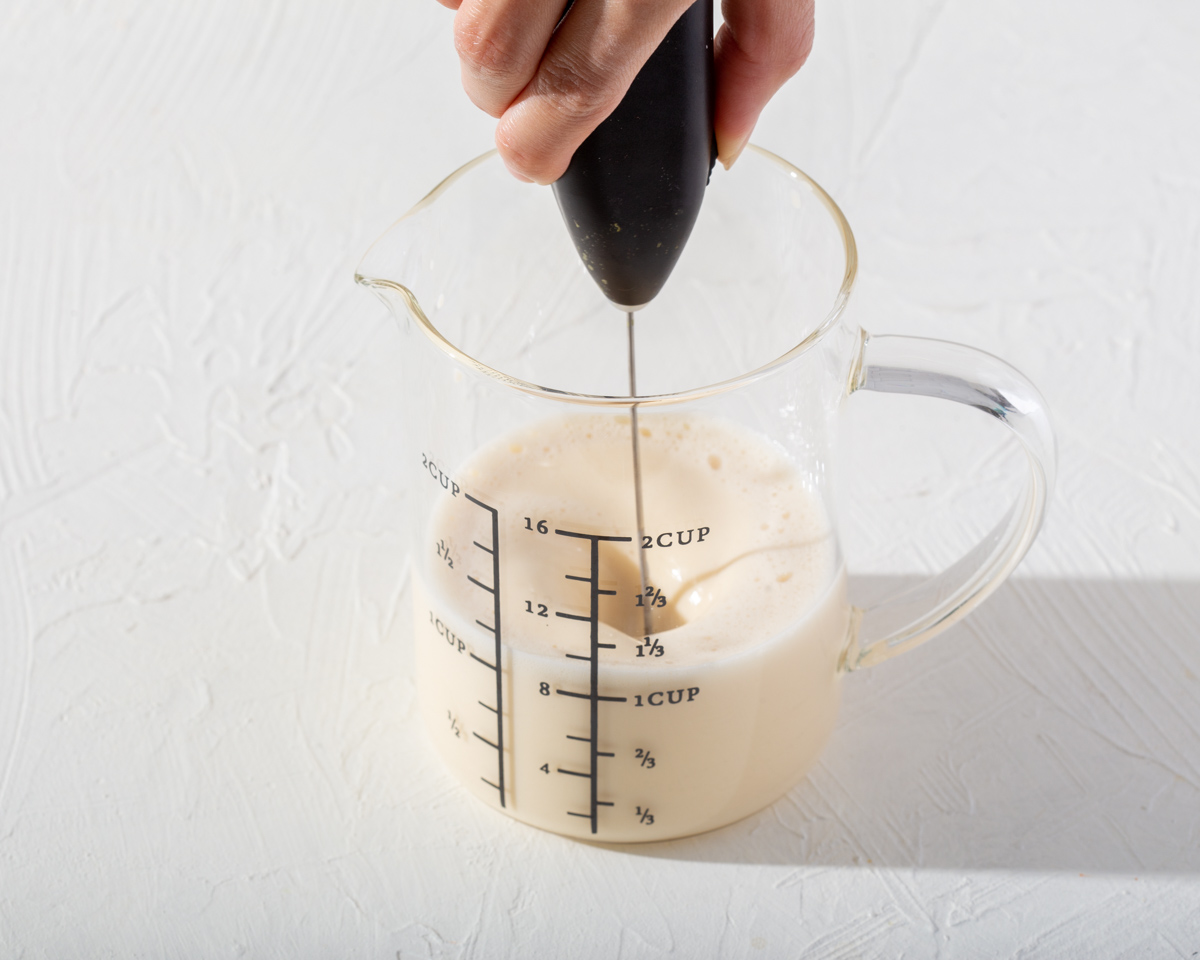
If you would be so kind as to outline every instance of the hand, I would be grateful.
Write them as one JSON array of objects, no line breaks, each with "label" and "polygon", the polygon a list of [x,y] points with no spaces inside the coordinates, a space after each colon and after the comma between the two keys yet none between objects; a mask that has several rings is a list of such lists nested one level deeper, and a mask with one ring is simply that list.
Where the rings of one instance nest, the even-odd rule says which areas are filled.
[{"label": "hand", "polygon": [[[563,19],[564,0],[438,0],[455,11],[455,44],[461,61],[463,85],[472,102],[497,119],[496,144],[508,170],[521,179],[549,184],[563,174],[577,146],[615,109],[644,63],[692,0],[577,0]],[[813,0],[722,0],[723,24],[715,39],[716,80],[715,128],[720,160],[729,168],[742,151],[764,106],[781,85],[801,68],[811,49],[814,25]]]}]

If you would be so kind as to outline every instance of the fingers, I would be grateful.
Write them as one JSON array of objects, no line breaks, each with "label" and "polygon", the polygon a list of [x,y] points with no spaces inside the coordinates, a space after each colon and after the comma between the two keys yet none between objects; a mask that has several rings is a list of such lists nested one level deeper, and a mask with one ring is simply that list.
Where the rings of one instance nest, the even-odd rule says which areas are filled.
[{"label": "fingers", "polygon": [[511,105],[504,111],[496,130],[496,144],[507,167],[518,177],[545,184],[555,181],[565,171],[576,148],[617,107],[635,76],[692,0],[577,0],[552,38],[534,73]]},{"label": "fingers", "polygon": [[534,76],[564,7],[564,0],[440,0],[444,3],[455,3],[458,9],[454,24],[454,41],[460,60],[463,87],[473,103],[494,117],[499,117]]},{"label": "fingers", "polygon": [[812,46],[814,29],[814,0],[722,0],[724,22],[715,40],[717,90],[714,122],[720,160],[727,168],[731,166],[747,143],[762,109],[777,90],[804,65]]},{"label": "fingers", "polygon": [[[619,103],[636,74],[691,0],[577,0],[559,26],[565,0],[438,0],[455,10],[455,43],[461,60],[463,85],[473,103],[500,120],[496,132],[496,145],[509,169],[520,178],[549,184],[564,172],[576,148]],[[715,126],[720,160],[729,167],[743,149],[766,102],[805,62],[812,46],[814,23],[813,0],[723,0],[724,23],[715,40],[717,83]]]}]

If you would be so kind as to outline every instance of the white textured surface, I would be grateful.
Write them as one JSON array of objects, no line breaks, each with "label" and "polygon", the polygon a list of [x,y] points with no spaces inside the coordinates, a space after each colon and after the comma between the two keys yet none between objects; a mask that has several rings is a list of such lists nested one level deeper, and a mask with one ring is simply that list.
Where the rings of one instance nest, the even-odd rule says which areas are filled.
[{"label": "white textured surface", "polygon": [[[490,124],[459,93],[447,12],[431,1],[71,3],[12,0],[0,7],[0,954],[15,957],[617,957],[1194,957],[1200,949],[1200,287],[1200,6],[1186,1],[823,2],[813,62],[767,111],[756,139],[811,171],[847,209],[863,256],[856,315],[868,328],[957,338],[1005,356],[1041,384],[1058,419],[1062,474],[1045,532],[1013,582],[945,638],[846,682],[846,709],[817,773],[771,810],[713,835],[651,848],[602,850],[537,832],[492,813],[452,786],[416,727],[397,524],[404,507],[391,431],[401,406],[391,323],[349,277],[365,246],[442,175],[490,143]],[[922,402],[858,396],[849,406],[844,521],[854,568],[879,578],[919,574],[951,558],[993,509],[969,478],[1000,488],[1003,460],[967,419]]]}]

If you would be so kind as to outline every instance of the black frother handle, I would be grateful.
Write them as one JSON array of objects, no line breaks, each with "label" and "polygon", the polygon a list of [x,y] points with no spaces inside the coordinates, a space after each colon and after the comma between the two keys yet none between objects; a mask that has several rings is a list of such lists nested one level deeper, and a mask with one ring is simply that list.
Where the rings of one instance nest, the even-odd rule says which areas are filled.
[{"label": "black frother handle", "polygon": [[697,0],[683,14],[636,77],[620,105],[578,148],[566,172],[552,187],[578,253],[602,291],[613,303],[625,307],[642,307],[659,292],[672,271],[693,228],[716,157],[712,118],[715,93],[712,0]]}]

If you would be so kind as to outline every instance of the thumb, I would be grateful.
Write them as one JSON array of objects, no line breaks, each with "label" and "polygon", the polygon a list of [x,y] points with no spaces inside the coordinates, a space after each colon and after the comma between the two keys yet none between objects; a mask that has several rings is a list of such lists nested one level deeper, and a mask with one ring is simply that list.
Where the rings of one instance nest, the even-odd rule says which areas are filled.
[{"label": "thumb", "polygon": [[804,64],[812,48],[814,28],[814,0],[724,0],[722,7],[724,22],[715,40],[717,89],[714,122],[720,160],[727,168],[731,166],[747,143],[762,110],[773,95]]}]

